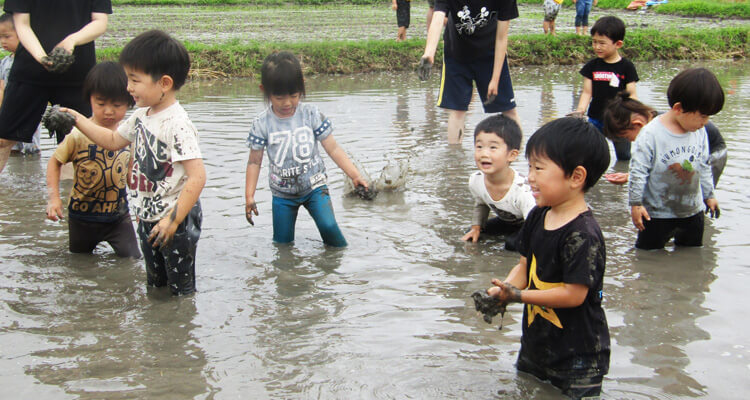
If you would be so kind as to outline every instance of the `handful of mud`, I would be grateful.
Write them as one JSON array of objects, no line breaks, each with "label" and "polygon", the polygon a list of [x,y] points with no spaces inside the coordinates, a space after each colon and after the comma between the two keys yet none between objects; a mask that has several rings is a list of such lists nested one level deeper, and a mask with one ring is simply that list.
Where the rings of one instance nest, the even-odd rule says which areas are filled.
[{"label": "handful of mud", "polygon": [[61,47],[55,47],[50,53],[42,58],[42,63],[47,70],[54,73],[62,73],[68,70],[75,60],[74,55]]},{"label": "handful of mud", "polygon": [[483,290],[477,290],[470,296],[473,298],[476,310],[482,313],[484,321],[491,325],[492,321],[492,318],[498,314],[500,314],[501,318],[499,328],[501,331],[502,327],[502,320],[506,309],[507,303],[501,303],[497,298],[490,296]]},{"label": "handful of mud", "polygon": [[365,186],[359,185],[354,189],[354,193],[359,197],[364,200],[374,200],[377,195],[378,192],[376,190],[367,188]]},{"label": "handful of mud", "polygon": [[43,116],[41,121],[43,125],[49,132],[50,137],[56,135],[58,143],[60,143],[66,135],[70,132],[75,124],[75,117],[68,113],[60,111],[60,105],[54,105],[48,109]]},{"label": "handful of mud", "polygon": [[433,64],[426,58],[421,58],[417,68],[417,72],[418,76],[421,81],[425,81],[429,79],[431,74],[432,66]]}]

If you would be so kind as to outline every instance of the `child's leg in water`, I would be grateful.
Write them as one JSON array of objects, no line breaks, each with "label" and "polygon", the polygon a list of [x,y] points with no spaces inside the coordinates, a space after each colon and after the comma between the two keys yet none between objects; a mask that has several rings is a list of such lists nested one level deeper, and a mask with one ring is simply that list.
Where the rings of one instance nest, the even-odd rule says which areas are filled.
[{"label": "child's leg in water", "polygon": [[299,207],[303,202],[304,197],[300,198],[290,199],[273,196],[272,203],[273,229],[273,241],[277,243],[289,243],[294,241],[296,221]]},{"label": "child's leg in water", "polygon": [[347,243],[336,221],[327,185],[316,189],[309,195],[305,197],[310,197],[304,204],[310,214],[313,218],[325,244],[336,247],[346,247]]}]

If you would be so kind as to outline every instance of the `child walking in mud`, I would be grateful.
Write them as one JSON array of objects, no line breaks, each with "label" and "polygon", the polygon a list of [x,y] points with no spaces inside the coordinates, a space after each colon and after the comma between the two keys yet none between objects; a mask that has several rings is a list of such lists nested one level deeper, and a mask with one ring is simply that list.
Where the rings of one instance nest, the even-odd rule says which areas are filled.
[{"label": "child walking in mud", "polygon": [[[530,210],[536,205],[530,189],[524,179],[509,165],[517,158],[522,139],[521,129],[515,121],[500,114],[491,116],[482,121],[476,126],[474,134],[475,149],[474,154],[476,165],[480,169],[469,177],[469,189],[475,201],[471,230],[461,238],[465,241],[477,242],[481,234],[505,235],[505,249],[516,250],[517,234]],[[488,219],[490,210],[494,211],[495,217]]]},{"label": "child walking in mud", "polygon": [[[127,194],[127,170],[131,154],[128,147],[115,151],[110,151],[98,146],[78,130],[74,128],[57,148],[48,163],[47,170],[48,203],[46,208],[47,218],[55,222],[62,218],[62,205],[59,188],[61,166],[72,161],[74,168],[74,177],[68,205],[69,248],[72,253],[91,253],[101,241],[106,241],[111,245],[117,256],[140,258],[140,254],[128,207]],[[129,108],[135,104],[127,89],[127,77],[121,65],[113,62],[103,62],[95,66],[88,74],[84,82],[83,91],[85,97],[90,99],[93,114],[91,120],[95,125],[115,131]]]},{"label": "child walking in mud", "polygon": [[195,259],[202,221],[202,213],[199,197],[207,179],[198,143],[197,132],[188,115],[175,96],[187,78],[190,65],[189,55],[182,44],[162,31],[152,30],[139,35],[123,47],[120,58],[128,79],[128,90],[139,108],[116,130],[100,126],[73,110],[65,110],[76,116],[76,127],[99,146],[113,151],[134,145],[134,154],[129,185],[134,208],[139,221],[137,230],[146,266],[148,286],[167,286],[174,296],[195,293]]},{"label": "child walking in mud", "polygon": [[392,9],[396,11],[397,23],[398,28],[396,41],[401,41],[406,40],[406,36],[407,30],[410,25],[410,12],[411,0],[392,0]]},{"label": "child walking in mud", "polygon": [[673,236],[675,246],[701,246],[704,229],[704,211],[719,218],[719,207],[715,197],[711,167],[709,163],[710,153],[708,136],[704,127],[710,116],[720,112],[724,103],[724,92],[715,75],[705,68],[686,69],[672,79],[667,90],[667,97],[670,110],[652,120],[641,131],[635,141],[635,150],[630,165],[629,200],[632,220],[639,232],[635,245],[638,249],[662,249]]},{"label": "child walking in mud", "polygon": [[516,365],[518,370],[550,382],[570,398],[599,398],[603,377],[609,371],[610,339],[602,302],[603,279],[605,268],[605,244],[600,228],[585,200],[584,193],[595,184],[609,165],[610,157],[606,140],[590,123],[571,117],[552,121],[541,127],[526,143],[526,156],[529,161],[529,183],[537,205],[529,214],[520,232],[518,246],[522,258],[503,281],[494,278],[487,294],[497,297],[501,303],[517,302],[524,303],[521,344]]},{"label": "child walking in mud", "polygon": [[261,69],[261,89],[268,104],[267,108],[253,120],[247,140],[250,151],[246,172],[245,211],[248,222],[254,226],[252,216],[259,214],[255,196],[264,150],[268,149],[269,171],[269,184],[272,194],[273,240],[278,243],[291,243],[294,239],[294,232],[299,207],[304,206],[312,216],[325,244],[343,248],[347,243],[336,222],[327,185],[326,169],[318,149],[318,141],[331,158],[352,180],[355,187],[362,186],[367,189],[368,185],[344,151],[334,140],[332,123],[314,106],[301,102],[305,95],[304,79],[300,62],[292,53],[283,51],[266,56]]}]

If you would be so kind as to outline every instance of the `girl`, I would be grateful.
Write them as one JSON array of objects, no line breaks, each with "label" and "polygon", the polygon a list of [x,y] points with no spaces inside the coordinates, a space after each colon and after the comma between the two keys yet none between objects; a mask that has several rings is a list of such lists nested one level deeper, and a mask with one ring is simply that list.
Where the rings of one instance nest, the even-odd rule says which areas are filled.
[{"label": "girl", "polygon": [[268,148],[269,170],[269,183],[272,193],[273,241],[280,243],[288,243],[294,241],[294,230],[299,206],[304,205],[312,216],[325,244],[342,248],[347,244],[336,222],[326,182],[327,178],[324,163],[319,154],[317,142],[319,141],[330,157],[352,180],[355,186],[362,186],[368,189],[368,185],[346,154],[333,138],[331,122],[316,107],[300,102],[305,95],[304,78],[299,60],[290,52],[276,52],[265,58],[261,71],[261,90],[270,106],[253,120],[247,142],[251,149],[246,171],[246,219],[253,226],[252,214],[259,215],[254,198],[264,150]]},{"label": "girl", "polygon": [[[635,141],[641,129],[659,114],[650,107],[631,97],[628,92],[622,91],[616,97],[609,101],[603,115],[603,129],[605,136],[611,139],[625,138],[631,142]],[[709,141],[710,157],[709,161],[711,166],[714,186],[716,186],[726,164],[727,158],[727,151],[725,142],[718,129],[710,120],[705,126]],[[609,182],[616,184],[624,184],[628,182],[629,173],[613,173],[604,175]]]}]

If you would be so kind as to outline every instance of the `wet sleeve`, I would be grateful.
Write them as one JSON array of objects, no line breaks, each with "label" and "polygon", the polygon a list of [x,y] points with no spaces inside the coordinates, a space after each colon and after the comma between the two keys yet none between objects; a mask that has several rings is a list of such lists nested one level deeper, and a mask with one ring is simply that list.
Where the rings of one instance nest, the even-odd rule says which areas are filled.
[{"label": "wet sleeve", "polygon": [[643,205],[643,197],[648,178],[652,167],[654,152],[652,140],[651,142],[643,130],[636,140],[629,167],[630,173],[628,185],[629,203],[630,206]]},{"label": "wet sleeve", "polygon": [[91,8],[91,12],[100,13],[112,14],[111,0],[94,0],[92,3]]},{"label": "wet sleeve", "polygon": [[574,230],[567,236],[563,242],[562,247],[563,282],[573,284],[581,284],[591,288],[600,280],[599,275],[602,273],[604,265],[604,251],[603,244],[597,237],[581,231]]},{"label": "wet sleeve", "polygon": [[176,162],[194,159],[198,159],[202,157],[198,143],[198,134],[197,130],[189,119],[176,119],[168,129],[171,131],[170,137],[172,141],[171,146],[171,158],[172,162]]},{"label": "wet sleeve", "polygon": [[700,184],[702,193],[702,197],[704,201],[711,198],[714,198],[714,189],[712,169],[710,163],[710,153],[709,149],[708,134],[703,134],[703,155],[699,161],[700,163]]},{"label": "wet sleeve", "polygon": [[249,133],[246,142],[247,146],[251,148],[251,150],[262,150],[266,147],[267,143],[267,133],[259,117],[255,119],[251,125]]}]

